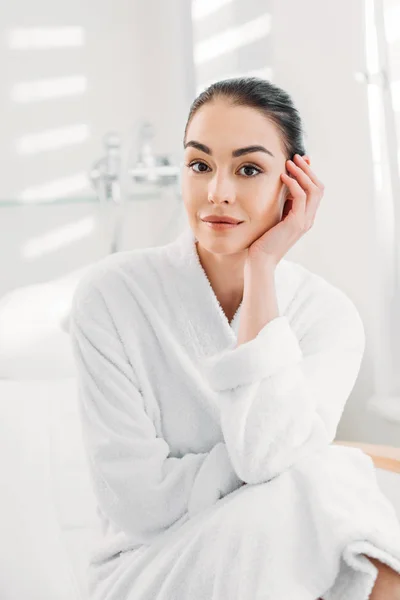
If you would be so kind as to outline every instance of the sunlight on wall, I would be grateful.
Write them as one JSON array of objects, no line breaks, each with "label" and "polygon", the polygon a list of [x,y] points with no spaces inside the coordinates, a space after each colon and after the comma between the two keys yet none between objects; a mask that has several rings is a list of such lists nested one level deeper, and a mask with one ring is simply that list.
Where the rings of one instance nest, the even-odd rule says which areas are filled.
[{"label": "sunlight on wall", "polygon": [[[370,83],[367,87],[371,147],[376,195],[375,217],[377,238],[386,258],[384,265],[388,270],[391,265],[391,261],[394,238],[394,215],[391,195],[387,189],[388,174],[385,156],[385,128],[382,92],[378,78],[377,83]],[[373,76],[380,73],[380,66],[374,15],[373,0],[367,0],[365,14],[366,40],[365,48],[367,69],[372,81]]]},{"label": "sunlight on wall", "polygon": [[[81,26],[44,26],[42,27],[20,27],[11,29],[6,32],[6,42],[10,50],[16,51],[27,50],[48,50],[53,48],[64,49],[82,48],[86,41],[85,29]],[[88,85],[87,77],[81,74],[71,74],[59,77],[51,77],[18,82],[10,89],[10,98],[14,103],[25,104],[74,96],[85,93]],[[55,128],[32,132],[25,132],[14,143],[15,152],[20,155],[31,155],[61,149],[85,142],[91,134],[88,125],[84,123],[75,123]],[[92,196],[92,189],[87,173],[82,171],[37,185],[26,187],[17,195],[16,200],[21,202],[52,201],[68,197],[79,192]]]},{"label": "sunlight on wall", "polygon": [[393,102],[393,110],[396,112],[400,112],[400,80],[399,82],[398,80],[391,83],[392,96]]},{"label": "sunlight on wall", "polygon": [[259,17],[237,27],[226,29],[220,33],[197,43],[194,48],[194,61],[197,66],[220,55],[227,53],[244,46],[264,37],[271,32],[271,15],[265,13]]},{"label": "sunlight on wall", "polygon": [[[370,127],[371,151],[373,159],[376,190],[381,193],[383,184],[382,161],[382,129],[384,125],[382,117],[383,113],[381,98],[381,92],[378,86],[372,85],[367,86]],[[380,71],[379,63],[378,50],[375,30],[373,8],[371,2],[367,0],[365,16],[366,14],[366,62],[369,73],[376,73]]]},{"label": "sunlight on wall", "polygon": [[67,96],[79,95],[87,91],[87,77],[80,75],[63,77],[39,80],[28,82],[21,82],[13,86],[10,95],[12,101],[19,103],[26,103],[40,101]]},{"label": "sunlight on wall", "polygon": [[385,24],[385,29],[387,42],[390,44],[400,39],[400,5],[398,4],[387,8],[386,7],[384,16]]},{"label": "sunlight on wall", "polygon": [[227,79],[239,77],[245,77],[254,76],[258,77],[272,81],[274,75],[272,67],[264,67],[266,68],[257,69],[249,71],[232,73],[225,75],[220,75],[209,80],[205,83],[199,84],[196,90],[196,94],[199,94],[210,85],[215,82],[223,79]]},{"label": "sunlight on wall", "polygon": [[86,237],[94,231],[95,227],[95,219],[92,215],[80,220],[64,226],[55,229],[45,234],[29,240],[21,247],[21,256],[26,260],[31,260],[39,258],[44,255],[76,242],[78,240]]},{"label": "sunlight on wall", "polygon": [[192,20],[199,20],[215,12],[224,6],[232,2],[232,0],[193,0],[192,5]]},{"label": "sunlight on wall", "polygon": [[23,136],[15,142],[16,151],[20,154],[31,154],[55,149],[83,142],[89,137],[89,129],[87,125],[83,124],[78,124],[70,126],[51,130],[34,134],[30,134]]},{"label": "sunlight on wall", "polygon": [[76,47],[84,45],[84,27],[66,27],[21,28],[13,29],[8,34],[8,45],[10,49],[16,50],[39,49],[44,49],[58,47]]},{"label": "sunlight on wall", "polygon": [[[18,198],[21,201],[27,202],[39,200],[52,201],[59,198],[63,198],[71,195],[77,192],[91,190],[87,172],[81,172],[73,175],[48,182],[39,186],[29,187],[22,191]],[[90,195],[94,195],[92,191]]]}]

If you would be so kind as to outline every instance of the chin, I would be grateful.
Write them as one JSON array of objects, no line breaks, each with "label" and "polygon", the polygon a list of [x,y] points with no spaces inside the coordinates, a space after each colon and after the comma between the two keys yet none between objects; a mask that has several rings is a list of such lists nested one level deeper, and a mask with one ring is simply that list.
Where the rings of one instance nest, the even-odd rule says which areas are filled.
[{"label": "chin", "polygon": [[199,232],[195,230],[194,233],[196,239],[202,247],[209,252],[220,254],[232,254],[244,252],[249,247],[250,243],[246,237],[240,236],[230,236],[228,231],[228,234],[223,233],[222,235],[218,232],[211,230],[205,233],[203,232]]}]

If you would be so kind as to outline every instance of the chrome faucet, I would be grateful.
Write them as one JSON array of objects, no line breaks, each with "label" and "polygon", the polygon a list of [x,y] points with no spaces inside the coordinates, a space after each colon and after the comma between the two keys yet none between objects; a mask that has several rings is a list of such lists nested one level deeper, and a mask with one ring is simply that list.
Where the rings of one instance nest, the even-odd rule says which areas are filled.
[{"label": "chrome faucet", "polygon": [[118,133],[114,132],[107,132],[103,138],[103,143],[105,151],[105,155],[95,162],[90,170],[89,177],[99,197],[100,201],[104,200],[107,201],[111,200],[116,203],[120,203],[120,182],[121,160],[121,139]]},{"label": "chrome faucet", "polygon": [[[122,168],[121,136],[115,132],[109,132],[104,135],[103,140],[105,154],[93,164],[89,172],[89,178],[96,192],[101,204],[111,201],[115,207],[115,216],[110,251],[111,253],[118,252],[121,248],[122,231],[124,219],[125,203],[131,195],[144,196],[141,184],[149,184],[159,194],[158,188],[175,184],[179,187],[181,168],[172,164],[167,155],[155,155],[153,151],[152,140],[154,136],[153,126],[148,121],[144,121],[139,129],[138,136],[138,149],[136,163],[129,168],[130,159],[124,158],[124,167]],[[180,210],[179,188],[176,194],[172,187],[164,192],[176,196]],[[173,215],[173,222],[177,221],[175,215]]]},{"label": "chrome faucet", "polygon": [[138,151],[137,160],[133,167],[128,168],[128,175],[134,183],[153,183],[160,186],[168,185],[172,183],[176,183],[179,177],[179,167],[172,164],[167,155],[155,155],[153,149],[152,140],[154,136],[154,128],[150,122],[144,121],[139,128],[138,137]]},{"label": "chrome faucet", "polygon": [[104,135],[103,140],[105,155],[94,163],[89,173],[89,177],[98,196],[101,204],[110,201],[114,203],[116,212],[110,247],[110,253],[118,252],[121,245],[120,241],[122,234],[123,210],[122,205],[123,195],[121,192],[121,139],[118,133],[114,132],[109,132]]}]

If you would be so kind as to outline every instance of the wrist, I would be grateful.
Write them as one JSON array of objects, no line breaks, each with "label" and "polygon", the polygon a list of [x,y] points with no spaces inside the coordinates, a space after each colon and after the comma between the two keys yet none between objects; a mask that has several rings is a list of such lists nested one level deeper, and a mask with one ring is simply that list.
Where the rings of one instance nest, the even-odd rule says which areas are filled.
[{"label": "wrist", "polygon": [[248,276],[254,273],[260,273],[260,272],[268,274],[268,273],[273,274],[275,273],[276,263],[273,258],[265,255],[258,254],[247,258],[245,263],[244,270],[244,274]]}]

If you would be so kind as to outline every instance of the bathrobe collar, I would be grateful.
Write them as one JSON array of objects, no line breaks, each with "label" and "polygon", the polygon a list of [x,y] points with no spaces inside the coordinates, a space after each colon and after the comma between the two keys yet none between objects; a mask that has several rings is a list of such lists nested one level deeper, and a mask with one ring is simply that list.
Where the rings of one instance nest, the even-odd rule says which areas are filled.
[{"label": "bathrobe collar", "polygon": [[[181,310],[185,311],[188,325],[197,338],[199,345],[203,350],[203,354],[209,355],[236,346],[242,305],[242,300],[234,316],[230,322],[225,314],[219,301],[201,264],[196,246],[196,238],[191,228],[187,226],[184,230],[168,247],[170,263],[173,268],[172,275],[176,291],[179,295],[179,302]],[[281,270],[279,263],[275,272],[276,277]]]}]

